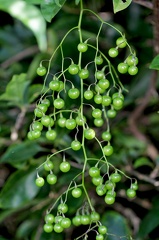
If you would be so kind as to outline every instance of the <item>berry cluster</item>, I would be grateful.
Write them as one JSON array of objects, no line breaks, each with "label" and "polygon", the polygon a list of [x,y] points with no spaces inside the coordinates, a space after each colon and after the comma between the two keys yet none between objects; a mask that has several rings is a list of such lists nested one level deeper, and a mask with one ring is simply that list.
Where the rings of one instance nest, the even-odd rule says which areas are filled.
[{"label": "berry cluster", "polygon": [[[54,74],[51,73],[50,64],[47,70],[41,63],[37,70],[38,76],[45,76],[45,83],[48,76],[53,75],[52,79],[48,84],[47,89],[38,102],[34,111],[35,116],[28,133],[28,139],[33,140],[38,139],[43,133],[47,140],[54,144],[58,135],[57,129],[60,128],[66,129],[74,137],[65,149],[59,150],[48,156],[47,159],[37,170],[42,167],[49,173],[46,178],[47,184],[54,185],[58,180],[57,176],[53,173],[54,167],[54,162],[50,159],[60,153],[63,153],[63,160],[59,167],[60,171],[67,174],[71,169],[71,164],[65,158],[65,154],[67,150],[82,151],[84,160],[81,173],[73,178],[66,191],[62,194],[48,211],[45,217],[44,231],[49,233],[53,231],[60,233],[65,229],[71,226],[89,225],[89,229],[85,234],[85,240],[89,231],[93,230],[97,231],[96,240],[102,240],[107,232],[107,228],[100,223],[100,215],[95,210],[85,184],[85,175],[88,174],[94,186],[98,196],[103,196],[105,203],[109,205],[115,202],[117,183],[121,181],[123,176],[130,179],[130,187],[126,191],[126,195],[130,198],[134,198],[138,187],[137,182],[127,176],[121,171],[115,168],[108,160],[114,151],[111,141],[112,136],[110,130],[109,121],[117,115],[118,111],[122,109],[124,105],[124,97],[123,93],[124,88],[118,77],[117,73],[109,58],[116,58],[122,48],[128,47],[130,53],[124,62],[119,64],[117,68],[120,73],[128,73],[131,75],[136,75],[138,70],[136,66],[138,62],[136,55],[132,51],[127,41],[123,35],[116,40],[116,47],[109,49],[107,56],[98,49],[98,38],[96,40],[96,46],[88,44],[88,40],[82,41],[81,21],[77,28],[79,32],[79,37],[80,41],[77,47],[79,62],[75,63],[72,58],[70,64],[68,64],[68,59],[62,55],[62,64],[61,71]],[[74,198],[78,198],[83,197],[88,206],[83,206],[77,212],[72,220],[67,216],[64,215],[68,212],[67,200],[68,193]],[[96,142],[102,154],[99,159],[95,159],[87,153],[87,145],[88,141]],[[92,61],[83,66],[83,57],[89,50],[94,51],[94,57]],[[37,173],[36,185],[41,188],[46,180]],[[76,106],[71,106],[67,107],[67,99],[72,99]],[[50,213],[58,203],[57,215]],[[103,166],[107,168],[106,172],[101,171]],[[73,83],[76,78],[79,84]],[[56,51],[62,47],[61,43]],[[92,166],[92,160],[95,164]],[[62,200],[65,195],[65,201]],[[100,28],[98,36],[101,30]]]}]

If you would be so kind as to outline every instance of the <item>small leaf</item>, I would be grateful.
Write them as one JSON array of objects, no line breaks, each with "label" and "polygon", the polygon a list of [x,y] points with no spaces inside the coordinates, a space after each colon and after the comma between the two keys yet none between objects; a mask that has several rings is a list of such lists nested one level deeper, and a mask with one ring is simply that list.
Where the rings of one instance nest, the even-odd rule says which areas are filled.
[{"label": "small leaf", "polygon": [[23,141],[25,142],[15,144],[10,146],[7,150],[2,156],[0,159],[0,163],[10,163],[12,165],[29,160],[31,158],[37,153],[42,150],[43,150],[36,142],[30,141]]},{"label": "small leaf", "polygon": [[8,84],[6,88],[5,94],[4,92],[0,97],[0,100],[9,101],[10,101],[9,105],[14,105],[20,107],[27,103],[25,98],[25,92],[30,82],[26,80],[26,74],[23,73],[19,75],[14,75],[11,80]]},{"label": "small leaf", "polygon": [[13,173],[8,179],[1,192],[0,197],[0,208],[6,209],[13,208],[18,208],[23,205],[25,204],[35,197],[39,190],[39,189],[35,184],[36,172],[35,168],[31,168],[27,170],[19,170]]},{"label": "small leaf", "polygon": [[130,236],[130,231],[131,233],[127,220],[122,215],[114,211],[110,211],[112,210],[105,212],[101,220],[102,224],[106,226],[109,230],[109,233],[112,233],[112,237],[111,234],[107,236],[107,240],[114,240],[117,239],[113,237],[116,235],[118,240],[120,236]]},{"label": "small leaf", "polygon": [[116,13],[120,11],[125,9],[131,4],[132,0],[113,0],[113,5],[114,13]]},{"label": "small leaf", "polygon": [[152,61],[149,67],[151,69],[159,70],[159,55],[157,55]]},{"label": "small leaf", "polygon": [[136,159],[133,165],[135,169],[136,168],[144,166],[149,166],[153,168],[153,164],[152,163],[148,158],[144,157],[139,157],[141,158]]},{"label": "small leaf", "polygon": [[64,4],[66,0],[42,0],[41,3],[41,10],[43,15],[46,20],[46,21],[51,22],[52,18],[57,14]]}]

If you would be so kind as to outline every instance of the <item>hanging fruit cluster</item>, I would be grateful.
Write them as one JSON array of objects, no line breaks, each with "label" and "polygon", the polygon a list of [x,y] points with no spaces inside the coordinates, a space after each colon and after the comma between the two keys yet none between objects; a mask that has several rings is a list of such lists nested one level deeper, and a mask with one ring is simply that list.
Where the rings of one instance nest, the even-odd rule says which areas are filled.
[{"label": "hanging fruit cluster", "polygon": [[[71,165],[65,156],[68,150],[78,151],[82,151],[84,160],[81,172],[73,178],[66,191],[61,195],[58,198],[51,208],[46,212],[44,227],[44,231],[49,233],[53,231],[60,233],[71,226],[89,225],[88,231],[77,239],[81,237],[87,238],[87,233],[96,228],[96,240],[102,240],[107,232],[107,227],[102,225],[100,221],[100,214],[96,212],[89,195],[89,191],[86,187],[85,180],[85,174],[87,172],[98,196],[103,196],[105,203],[109,205],[115,203],[116,193],[116,185],[122,180],[122,176],[126,177],[130,179],[130,186],[127,190],[126,193],[129,198],[134,198],[138,187],[137,181],[126,176],[121,170],[117,169],[109,162],[109,156],[113,155],[114,149],[111,143],[111,131],[109,123],[110,119],[115,118],[118,113],[124,106],[124,96],[123,92],[124,88],[120,81],[117,73],[133,75],[137,74],[138,70],[137,66],[138,59],[130,47],[124,35],[118,30],[109,24],[109,26],[116,30],[120,35],[116,41],[116,46],[109,49],[107,56],[99,50],[99,35],[103,25],[107,23],[95,15],[101,23],[97,37],[95,46],[90,44],[88,39],[83,41],[81,25],[84,10],[81,9],[78,26],[68,32],[58,47],[55,52],[61,49],[62,57],[62,64],[61,71],[54,74],[47,87],[46,91],[39,100],[34,111],[35,116],[28,132],[28,139],[33,140],[41,137],[42,131],[45,135],[46,139],[54,143],[58,135],[56,126],[67,130],[74,138],[70,144],[64,149],[60,149],[48,156],[46,160],[37,170],[37,179],[35,180],[37,187],[43,187],[45,183],[52,185],[57,184],[58,178],[54,172],[54,163],[51,158],[62,152],[63,160],[59,166],[59,170],[63,173],[68,173],[71,169]],[[78,62],[63,56],[62,45],[66,37],[72,31],[79,31],[79,43],[77,44],[78,58]],[[76,215],[71,220],[67,215],[68,207],[67,202],[67,198],[69,194],[74,198],[79,198],[84,195],[85,203],[81,208],[76,211]],[[117,72],[111,62],[113,58],[117,57],[122,48],[128,48],[129,54],[126,59],[117,66]],[[92,158],[87,151],[87,147],[88,142],[96,142],[101,153],[101,157],[97,159]],[[51,74],[50,69],[51,62],[55,53],[54,53],[49,61],[49,65],[47,69],[43,66],[42,61],[37,69],[38,76],[45,76],[45,82]],[[85,54],[89,54],[89,50],[94,51],[94,56],[91,62],[84,65],[83,61]],[[45,181],[44,176],[39,176],[39,168],[43,168],[48,174]],[[66,97],[70,99],[75,105],[67,106]],[[72,80],[72,76],[76,77],[78,84],[75,84]],[[105,123],[107,125],[105,130],[99,131]],[[106,167],[106,171],[103,175],[102,167]],[[89,166],[90,161],[94,161],[94,165]],[[87,110],[91,115],[88,121]],[[51,213],[56,209],[56,214]],[[64,66],[67,61],[67,67]]]}]

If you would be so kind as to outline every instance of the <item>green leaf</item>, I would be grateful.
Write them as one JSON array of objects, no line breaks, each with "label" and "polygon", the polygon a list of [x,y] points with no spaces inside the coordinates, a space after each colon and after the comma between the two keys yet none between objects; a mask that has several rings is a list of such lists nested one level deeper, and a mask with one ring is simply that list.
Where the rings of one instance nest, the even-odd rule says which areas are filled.
[{"label": "green leaf", "polygon": [[[43,87],[43,85],[41,84],[34,84],[30,86],[29,89],[28,93],[29,95],[29,103],[32,103],[42,92],[41,91]],[[46,90],[46,88],[43,89]]]},{"label": "green leaf", "polygon": [[159,226],[159,213],[158,215],[159,209],[152,209],[154,210],[150,210],[148,214],[146,216],[141,222],[141,224],[139,230],[138,237],[142,238],[143,239],[152,231],[158,226]]},{"label": "green leaf", "polygon": [[10,163],[12,165],[29,160],[31,158],[37,153],[42,150],[43,150],[36,142],[30,141],[25,141],[21,143],[17,143],[15,144],[10,146],[5,153],[4,153],[0,159],[0,163]]},{"label": "green leaf", "polygon": [[17,106],[21,108],[23,105],[27,103],[26,99],[25,98],[25,92],[30,82],[26,80],[26,74],[23,73],[19,75],[14,75],[11,80],[8,84],[6,88],[6,89],[5,93],[0,96],[0,100],[9,101],[10,101],[9,105],[13,105]]},{"label": "green leaf", "polygon": [[33,4],[40,4],[41,2],[41,0],[25,0],[26,3]]},{"label": "green leaf", "polygon": [[57,14],[64,4],[66,0],[42,0],[41,3],[41,10],[43,15],[46,20],[46,21],[51,22],[52,18]]},{"label": "green leaf", "polygon": [[123,216],[118,213],[114,211],[107,211],[102,217],[101,221],[103,225],[107,226],[107,227],[109,230],[110,235],[107,236],[107,240],[115,240],[119,239],[120,236],[131,236],[129,226],[127,221]]},{"label": "green leaf", "polygon": [[120,11],[125,9],[131,4],[132,0],[113,0],[113,5],[114,13],[116,13]]},{"label": "green leaf", "polygon": [[37,40],[39,47],[41,51],[46,51],[47,47],[46,32],[46,23],[43,17],[42,16],[41,11],[35,6],[26,2],[27,1],[17,0],[1,0],[0,3],[0,9],[7,12],[13,17],[18,19],[19,20],[33,32]]},{"label": "green leaf", "polygon": [[135,169],[136,168],[144,166],[149,166],[153,168],[153,164],[152,163],[148,158],[144,157],[139,157],[141,158],[136,159],[133,165]]},{"label": "green leaf", "polygon": [[159,70],[159,55],[157,55],[152,61],[149,67],[151,69]]},{"label": "green leaf", "polygon": [[32,169],[24,170],[19,170],[12,174],[8,179],[1,192],[0,197],[0,208],[5,209],[14,208],[18,208],[21,206],[22,206],[28,202],[35,197],[39,190],[39,189],[35,184],[36,172],[35,168],[30,168]]},{"label": "green leaf", "polygon": [[35,219],[29,219],[25,221],[21,223],[21,224],[18,229],[16,233],[16,238],[19,239],[25,238],[27,236],[37,227],[38,223],[39,222]]}]

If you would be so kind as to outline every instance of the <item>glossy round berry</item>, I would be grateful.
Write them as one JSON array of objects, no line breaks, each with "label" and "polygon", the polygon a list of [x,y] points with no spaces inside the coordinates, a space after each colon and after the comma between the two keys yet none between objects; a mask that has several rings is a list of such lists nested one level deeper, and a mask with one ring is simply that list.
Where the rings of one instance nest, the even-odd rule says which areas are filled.
[{"label": "glossy round berry", "polygon": [[93,139],[94,137],[95,139],[95,133],[94,129],[88,128],[89,129],[85,129],[84,132],[84,137],[89,140]]},{"label": "glossy round berry", "polygon": [[88,215],[81,215],[81,224],[86,225],[90,224],[90,216]]},{"label": "glossy round berry", "polygon": [[89,175],[92,177],[99,177],[100,175],[100,169],[97,167],[91,167],[89,170]]},{"label": "glossy round berry", "polygon": [[65,173],[69,171],[70,171],[71,166],[69,162],[65,161],[63,161],[60,165],[59,167],[61,171]]},{"label": "glossy round berry", "polygon": [[130,66],[128,69],[128,73],[131,75],[136,75],[138,72],[138,68],[135,66]]},{"label": "glossy round berry", "polygon": [[76,120],[76,124],[80,126],[83,126],[84,123],[86,123],[86,117],[84,115],[83,117],[79,115],[80,116],[77,116],[75,120]]},{"label": "glossy round berry", "polygon": [[116,115],[116,110],[112,109],[109,109],[107,112],[108,119],[109,118],[114,118]]},{"label": "glossy round berry", "polygon": [[27,138],[30,140],[34,140],[34,138],[32,134],[32,131],[29,131],[27,134]]},{"label": "glossy round berry", "polygon": [[118,98],[122,99],[124,102],[124,95],[120,92],[115,92],[114,94],[113,92],[112,99],[113,99],[117,97]]},{"label": "glossy round berry", "polygon": [[115,201],[115,197],[114,196],[110,194],[106,194],[105,199],[104,199],[107,204],[110,205],[114,203]]},{"label": "glossy round berry", "polygon": [[122,74],[123,74],[127,73],[128,69],[128,67],[129,67],[127,63],[119,63],[117,67],[118,71]]},{"label": "glossy round berry", "polygon": [[122,181],[121,180],[121,175],[118,173],[114,173],[110,175],[110,180],[115,183]]},{"label": "glossy round berry", "polygon": [[108,55],[113,58],[114,58],[118,56],[118,50],[115,48],[111,48],[110,50],[109,48]]},{"label": "glossy round berry", "polygon": [[53,230],[53,225],[51,223],[48,223],[44,224],[44,228],[43,226],[44,232],[49,233],[51,233]]},{"label": "glossy round berry", "polygon": [[107,189],[107,190],[111,190],[115,188],[116,184],[110,180],[107,180],[105,184],[105,185]]},{"label": "glossy round berry", "polygon": [[120,110],[123,106],[123,102],[122,98],[118,97],[117,97],[113,99],[113,106],[116,110]]},{"label": "glossy round berry", "polygon": [[35,180],[35,184],[39,187],[42,187],[43,186],[45,182],[44,178],[40,177],[39,177]]},{"label": "glossy round berry", "polygon": [[72,140],[71,147],[74,151],[77,151],[81,149],[81,144],[78,140],[74,140],[73,142]]},{"label": "glossy round berry", "polygon": [[37,74],[40,76],[44,76],[46,73],[47,72],[45,67],[41,66],[37,68]]},{"label": "glossy round berry", "polygon": [[138,58],[136,56],[132,55],[131,55],[127,57],[126,61],[129,66],[136,66],[138,63]]},{"label": "glossy round berry", "polygon": [[98,127],[99,127],[103,126],[104,122],[105,121],[101,118],[95,118],[97,119],[93,119],[95,120],[93,121],[95,126]]},{"label": "glossy round berry", "polygon": [[47,178],[46,178],[48,183],[51,185],[52,185],[56,184],[57,180],[57,176],[52,173],[50,174],[48,174]]},{"label": "glossy round berry", "polygon": [[64,82],[60,80],[59,83],[59,88],[56,90],[59,92],[63,90],[64,88]]},{"label": "glossy round berry", "polygon": [[105,106],[109,106],[110,105],[112,100],[110,96],[105,95],[103,96],[102,97],[102,105]]},{"label": "glossy round berry", "polygon": [[102,113],[101,109],[95,108],[92,110],[92,116],[95,118],[101,118],[102,117]]},{"label": "glossy round berry", "polygon": [[96,186],[101,185],[103,183],[103,179],[102,176],[97,176],[99,177],[93,177],[92,179],[92,183]]},{"label": "glossy round berry", "polygon": [[76,88],[71,88],[73,89],[69,89],[68,94],[68,96],[72,99],[77,99],[79,97],[80,93],[80,91]]},{"label": "glossy round berry", "polygon": [[46,215],[45,216],[45,222],[47,223],[51,223],[52,224],[54,222],[55,218],[53,214],[48,214]]},{"label": "glossy round berry", "polygon": [[68,210],[68,205],[65,203],[60,203],[58,206],[58,211],[64,213],[65,214]]},{"label": "glossy round berry", "polygon": [[101,104],[103,99],[101,95],[99,94],[98,94],[94,96],[94,102],[97,104]]},{"label": "glossy round berry", "polygon": [[71,75],[75,75],[78,74],[79,70],[79,69],[78,65],[74,64],[71,64],[68,69],[68,71]]},{"label": "glossy round berry", "polygon": [[39,138],[41,135],[41,131],[37,130],[33,130],[35,131],[32,131],[32,137],[35,139]]},{"label": "glossy round berry", "polygon": [[35,116],[39,118],[41,118],[44,114],[40,109],[36,108],[35,107],[34,112]]},{"label": "glossy round berry", "polygon": [[116,44],[119,48],[123,48],[127,46],[126,40],[122,37],[120,37],[116,40]]},{"label": "glossy round berry", "polygon": [[106,190],[107,190],[105,185],[103,184],[99,185],[96,187],[96,192],[99,196],[103,196],[106,192]]},{"label": "glossy round berry", "polygon": [[72,129],[76,128],[76,120],[71,118],[72,119],[67,119],[66,122],[66,128],[70,130],[74,130]]},{"label": "glossy round berry", "polygon": [[57,233],[61,233],[63,230],[63,228],[60,223],[55,223],[54,227],[53,225],[53,230]]},{"label": "glossy round berry", "polygon": [[57,122],[58,123],[58,127],[59,125],[62,129],[63,128],[66,126],[66,121],[67,119],[63,117],[60,117]]},{"label": "glossy round berry", "polygon": [[103,94],[105,91],[106,90],[100,87],[99,88],[99,84],[96,84],[95,87],[95,91],[99,94]]},{"label": "glossy round berry", "polygon": [[72,191],[71,193],[74,198],[78,198],[81,197],[82,193],[82,192],[81,188],[75,187]]},{"label": "glossy round berry", "polygon": [[103,58],[100,56],[96,56],[95,58],[95,62],[97,65],[101,65],[103,62]]},{"label": "glossy round berry", "polygon": [[103,151],[106,157],[107,156],[111,156],[113,153],[113,147],[111,145],[107,145],[103,147]]},{"label": "glossy round berry", "polygon": [[136,190],[134,191],[138,190],[138,184],[136,183],[132,183],[131,185],[131,189]]},{"label": "glossy round berry", "polygon": [[33,130],[35,130],[42,131],[43,127],[42,123],[37,121],[36,121],[34,122],[33,122],[32,126]]},{"label": "glossy round berry", "polygon": [[107,227],[103,226],[105,225],[101,225],[98,227],[98,231],[100,234],[104,234],[103,235],[107,233]]},{"label": "glossy round berry", "polygon": [[42,117],[41,120],[42,125],[46,127],[50,126],[51,120],[50,116],[45,115],[45,116]]},{"label": "glossy round berry", "polygon": [[46,104],[41,104],[43,103],[37,105],[38,110],[39,108],[43,113],[47,113],[46,112],[48,108]]},{"label": "glossy round berry", "polygon": [[65,103],[63,99],[62,98],[58,98],[54,100],[53,104],[56,109],[62,109],[64,107]]},{"label": "glossy round berry", "polygon": [[88,69],[81,69],[79,72],[79,77],[82,79],[87,79],[89,77],[89,73]]},{"label": "glossy round berry", "polygon": [[48,130],[46,133],[46,138],[49,140],[53,140],[51,141],[55,140],[55,139],[57,135],[56,131],[54,130]]},{"label": "glossy round berry", "polygon": [[53,170],[54,166],[55,165],[51,162],[53,161],[48,160],[47,161],[44,165],[44,170],[47,171]]},{"label": "glossy round berry", "polygon": [[81,216],[80,215],[76,215],[72,220],[73,225],[76,226],[80,226],[81,224]]},{"label": "glossy round berry", "polygon": [[70,227],[71,225],[71,220],[70,219],[65,217],[65,218],[62,219],[60,223],[60,224],[62,227],[62,228],[66,229]]},{"label": "glossy round berry", "polygon": [[[57,215],[56,217],[55,215],[55,221],[53,222],[57,223],[60,223],[62,221],[63,217],[61,215]],[[63,211],[59,210],[60,213],[63,213],[61,212]]]},{"label": "glossy round berry", "polygon": [[100,71],[96,71],[95,74],[96,79],[101,80],[99,79],[104,79],[105,77],[105,75],[103,71],[102,70]]},{"label": "glossy round berry", "polygon": [[127,188],[126,194],[128,197],[129,198],[134,198],[136,195],[136,191],[134,189],[130,188],[128,190]]},{"label": "glossy round berry", "polygon": [[105,130],[102,134],[102,139],[106,141],[110,141],[111,140],[111,136],[110,132],[106,131]]},{"label": "glossy round berry", "polygon": [[48,108],[50,106],[50,102],[49,99],[46,98],[42,100],[41,103],[46,105]]},{"label": "glossy round berry", "polygon": [[104,240],[104,236],[101,234],[97,234],[96,236],[96,240]]},{"label": "glossy round berry", "polygon": [[92,213],[91,211],[90,218],[92,222],[96,222],[100,220],[100,216],[99,213],[98,213],[94,211]]},{"label": "glossy round berry", "polygon": [[59,80],[52,80],[49,84],[49,88],[53,91],[58,91],[59,87],[60,87],[60,83]]},{"label": "glossy round berry", "polygon": [[81,52],[86,52],[88,49],[88,47],[86,43],[79,43],[77,47],[78,51]]},{"label": "glossy round berry", "polygon": [[84,98],[87,100],[89,100],[93,98],[93,91],[89,90],[86,90],[84,93]]},{"label": "glossy round berry", "polygon": [[102,79],[100,80],[99,80],[98,84],[100,88],[105,90],[109,88],[110,84],[110,82],[106,79]]}]

